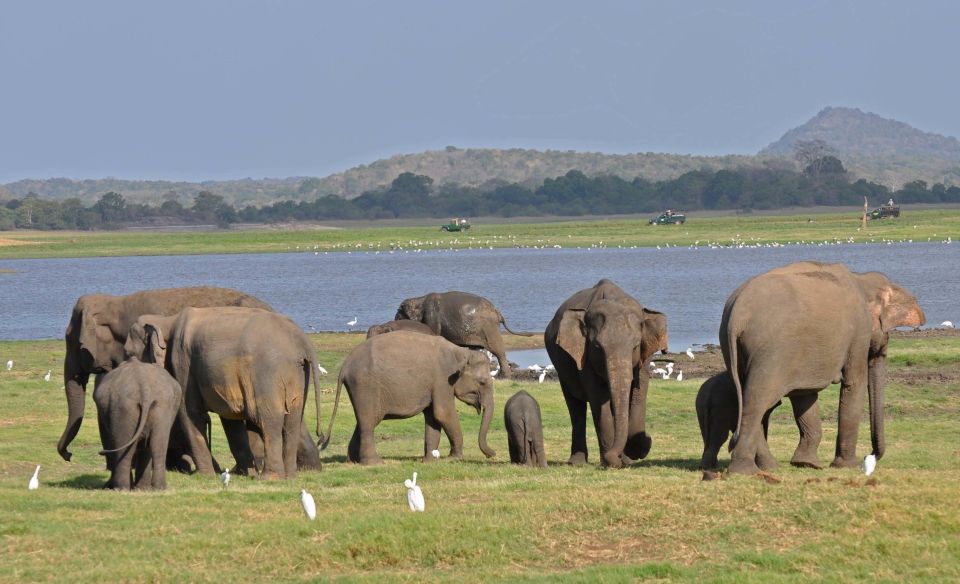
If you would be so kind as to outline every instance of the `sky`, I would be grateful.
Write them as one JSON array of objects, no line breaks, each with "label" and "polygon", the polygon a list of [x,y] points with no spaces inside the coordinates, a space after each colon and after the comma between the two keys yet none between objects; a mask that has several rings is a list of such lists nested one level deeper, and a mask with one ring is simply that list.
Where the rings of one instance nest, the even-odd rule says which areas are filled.
[{"label": "sky", "polygon": [[960,2],[815,1],[795,2],[649,2],[485,1],[349,2],[245,1],[39,1],[6,3],[0,13],[0,182],[50,177],[200,180],[326,175],[397,154],[456,147],[528,148],[618,153],[753,154],[828,106],[855,107],[938,133],[960,137],[960,76],[956,75]]}]

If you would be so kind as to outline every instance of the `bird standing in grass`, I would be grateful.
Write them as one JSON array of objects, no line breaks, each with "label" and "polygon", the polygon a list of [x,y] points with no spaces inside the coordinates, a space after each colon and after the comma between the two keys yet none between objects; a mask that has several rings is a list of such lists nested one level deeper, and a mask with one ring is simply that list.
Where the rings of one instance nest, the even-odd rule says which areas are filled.
[{"label": "bird standing in grass", "polygon": [[8,371],[12,370],[14,364],[13,360],[8,360],[6,364],[6,367]]},{"label": "bird standing in grass", "polygon": [[28,484],[28,490],[34,490],[38,489],[39,485],[38,474],[41,467],[38,464]]},{"label": "bird standing in grass", "polygon": [[301,501],[304,513],[309,520],[315,520],[316,516],[316,505],[313,496],[304,489],[301,489]]},{"label": "bird standing in grass", "polygon": [[866,476],[869,476],[876,470],[877,460],[875,455],[871,453],[864,458],[862,468]]},{"label": "bird standing in grass", "polygon": [[686,351],[686,355],[691,359],[695,359],[695,356],[692,350],[692,347],[688,347]]},{"label": "bird standing in grass", "polygon": [[353,327],[357,324],[358,320],[358,318],[356,315],[353,320],[347,322],[347,325],[351,327]]},{"label": "bird standing in grass", "polygon": [[407,494],[408,505],[411,511],[416,512],[423,512],[425,509],[425,501],[420,487],[416,483],[417,477],[417,473],[414,471],[412,480],[408,479],[404,481],[404,486],[408,489]]},{"label": "bird standing in grass", "polygon": [[678,373],[676,379],[678,381],[682,381],[683,379],[683,374],[682,370],[678,370]]},{"label": "bird standing in grass", "polygon": [[51,378],[51,370],[48,370],[44,376],[43,378],[45,382],[49,382]]},{"label": "bird standing in grass", "polygon": [[440,457],[440,451],[437,449],[433,449],[431,452],[431,456],[437,461]]},{"label": "bird standing in grass", "polygon": [[322,375],[326,375],[329,373],[328,372],[325,368],[318,364],[318,366],[317,364],[318,372]]},{"label": "bird standing in grass", "polygon": [[220,478],[224,488],[228,487],[230,482],[231,476],[228,468],[225,468],[221,474]]}]

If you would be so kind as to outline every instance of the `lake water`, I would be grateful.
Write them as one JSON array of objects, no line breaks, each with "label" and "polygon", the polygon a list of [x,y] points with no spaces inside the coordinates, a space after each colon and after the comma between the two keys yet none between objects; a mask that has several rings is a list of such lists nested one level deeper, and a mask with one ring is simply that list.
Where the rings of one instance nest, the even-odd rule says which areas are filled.
[{"label": "lake water", "polygon": [[14,271],[0,274],[0,299],[6,315],[0,319],[1,340],[62,338],[75,299],[86,293],[126,294],[143,289],[197,285],[212,285],[236,288],[257,296],[297,321],[306,330],[350,330],[347,322],[357,317],[356,331],[392,318],[401,300],[433,291],[461,290],[483,295],[500,308],[512,330],[542,331],[561,303],[578,290],[591,286],[604,277],[610,278],[645,305],[668,313],[671,351],[697,344],[716,343],[722,308],[727,296],[746,279],[774,267],[799,260],[842,261],[857,271],[880,270],[916,295],[932,326],[944,320],[960,321],[960,245],[941,243],[891,244],[793,245],[776,248],[509,249],[381,253],[306,253],[25,260],[0,260],[0,268]]}]

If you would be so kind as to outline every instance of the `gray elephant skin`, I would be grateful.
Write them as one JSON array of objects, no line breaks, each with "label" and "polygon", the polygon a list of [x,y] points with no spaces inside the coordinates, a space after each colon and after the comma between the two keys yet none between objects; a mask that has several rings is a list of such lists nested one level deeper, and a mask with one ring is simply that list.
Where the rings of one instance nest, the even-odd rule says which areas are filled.
[{"label": "gray elephant skin", "polygon": [[509,378],[511,373],[504,343],[500,331],[501,324],[511,334],[523,336],[533,336],[525,333],[518,333],[510,330],[499,310],[488,300],[478,295],[457,291],[450,291],[441,293],[430,293],[423,296],[404,300],[395,315],[395,320],[411,320],[424,323],[436,334],[459,346],[485,349],[496,356],[503,377]]},{"label": "gray elephant skin", "polygon": [[572,432],[570,464],[587,463],[588,456],[585,432],[587,403],[591,410],[600,446],[601,464],[615,468],[645,457],[652,443],[645,427],[646,400],[649,382],[649,373],[645,365],[657,351],[666,351],[668,339],[666,314],[646,308],[610,280],[602,279],[593,287],[579,291],[561,305],[546,329],[544,339],[547,352],[556,369],[571,420]]},{"label": "gray elephant skin", "polygon": [[425,335],[408,331],[397,331],[370,338],[353,350],[342,365],[337,385],[335,403],[327,435],[329,440],[342,387],[346,387],[353,407],[357,423],[348,447],[348,460],[366,465],[382,463],[375,446],[374,429],[383,419],[404,419],[423,413],[425,419],[424,462],[432,461],[431,451],[439,447],[441,429],[445,432],[451,444],[450,457],[463,457],[463,438],[455,402],[455,398],[473,407],[482,415],[479,437],[480,450],[489,458],[496,454],[487,444],[486,439],[494,408],[493,389],[489,360],[484,353],[455,345],[442,337]]},{"label": "gray elephant skin", "polygon": [[[704,446],[700,467],[706,471],[719,468],[717,455],[729,436],[736,431],[738,408],[736,389],[729,372],[725,371],[711,377],[700,386],[695,402],[697,415]],[[821,468],[817,456],[817,450],[822,437],[822,427],[817,401],[818,393],[795,391],[788,394],[800,434],[800,440],[790,464],[801,467]],[[773,468],[777,464],[768,446],[766,438],[768,434],[769,416],[782,402],[778,401],[766,414],[762,420],[764,440],[758,447],[756,462],[759,467]]]},{"label": "gray elephant skin", "polygon": [[430,335],[435,335],[434,331],[427,325],[421,322],[412,320],[392,320],[387,322],[369,327],[366,338],[370,338],[377,335],[399,330],[403,330]]},{"label": "gray elephant skin", "polygon": [[[211,453],[203,435],[204,418],[207,411],[217,413],[225,423],[224,428],[239,468],[253,467],[247,433],[248,423],[260,431],[264,445],[263,478],[295,478],[297,469],[297,453],[303,422],[303,413],[311,378],[315,385],[318,435],[320,428],[319,384],[314,350],[310,341],[299,327],[283,315],[254,308],[214,307],[184,309],[172,324],[168,336],[157,330],[159,338],[169,338],[168,344],[158,347],[166,353],[163,359],[166,368],[180,384],[185,394],[177,417],[185,431],[198,472],[213,474],[215,470]],[[165,325],[165,320],[149,322],[149,317],[144,317],[146,334]]]},{"label": "gray elephant skin", "polygon": [[[247,421],[221,417],[221,423],[227,435],[229,446],[236,462],[231,472],[242,475],[255,474],[263,467],[265,453],[262,431],[259,427]],[[162,363],[164,358],[152,355],[153,349],[147,351],[148,333],[159,330],[161,337],[159,341],[163,348],[159,352],[165,355],[166,346],[169,341],[174,322],[179,318],[179,313],[171,316],[165,316],[149,314],[140,316],[129,331],[124,346],[125,355],[141,357],[145,362],[157,358]],[[187,472],[191,470],[189,454],[191,450],[184,427],[179,420],[174,424],[167,459],[167,468]],[[304,422],[301,422],[299,444],[297,452],[297,470],[318,470],[322,468],[317,444],[313,442]],[[207,443],[209,448],[209,416],[206,415]],[[219,467],[214,458],[214,466],[217,471]],[[241,438],[244,432],[247,436],[246,440]]]},{"label": "gray elephant skin", "polygon": [[[99,453],[113,459],[109,487],[123,490],[130,489],[132,484],[137,488],[149,488],[161,490],[166,488],[166,458],[171,430],[176,418],[182,395],[181,386],[158,364],[143,363],[135,358],[121,364],[103,376],[94,389],[93,398],[97,408],[100,435],[104,449]],[[133,470],[135,474],[133,484],[130,477]]]},{"label": "gray elephant skin", "polygon": [[504,411],[504,422],[507,435],[511,463],[528,466],[546,468],[547,462],[544,446],[544,440],[541,413],[538,402],[528,392],[521,390],[509,398],[505,404]]},{"label": "gray elephant skin", "polygon": [[255,297],[236,290],[212,287],[190,287],[141,291],[124,297],[105,294],[91,294],[82,296],[77,300],[65,333],[66,353],[64,361],[64,385],[68,408],[68,420],[57,447],[62,459],[69,461],[73,454],[67,449],[81,427],[85,410],[86,387],[90,375],[108,372],[124,361],[125,357],[123,346],[128,332],[139,316],[146,314],[175,315],[188,306],[246,306],[271,310],[270,306]]},{"label": "gray elephant skin", "polygon": [[883,416],[887,344],[890,329],[902,326],[918,327],[925,323],[925,315],[913,295],[878,272],[854,273],[842,264],[798,262],[759,275],[749,280],[732,293],[724,308],[719,335],[725,363],[735,385],[738,401],[738,418],[729,472],[751,474],[759,470],[756,457],[762,438],[762,417],[777,401],[794,390],[819,391],[833,383],[841,383],[836,451],[831,467],[852,467],[859,464],[856,454],[857,435],[865,397],[869,394],[870,423],[872,452],[879,460],[885,451]]}]

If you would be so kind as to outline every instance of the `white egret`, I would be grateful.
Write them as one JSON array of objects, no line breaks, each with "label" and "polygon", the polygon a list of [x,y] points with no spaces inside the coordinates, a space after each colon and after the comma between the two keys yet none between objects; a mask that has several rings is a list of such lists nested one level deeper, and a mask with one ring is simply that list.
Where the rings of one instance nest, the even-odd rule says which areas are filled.
[{"label": "white egret", "polygon": [[683,377],[683,373],[682,370],[678,370],[678,373],[676,379],[678,381],[682,381]]},{"label": "white egret", "polygon": [[662,379],[664,380],[669,379],[672,373],[672,369],[671,371],[664,371],[664,373],[662,375]]},{"label": "white egret", "polygon": [[870,454],[866,456],[865,455],[862,466],[862,469],[866,476],[870,476],[876,469],[877,461],[875,454]]},{"label": "white egret", "polygon": [[356,315],[353,320],[347,322],[347,325],[351,327],[355,326],[356,325],[358,321],[358,317]]},{"label": "white egret", "polygon": [[667,372],[665,369],[661,368],[657,367],[659,368],[654,369],[652,373],[655,374],[663,376],[667,374]]},{"label": "white egret", "polygon": [[304,513],[309,520],[315,520],[316,516],[316,505],[313,496],[304,489],[301,489],[301,493],[300,497]]},{"label": "white egret", "polygon": [[49,382],[51,378],[51,370],[48,370],[44,376],[43,378],[45,382]]},{"label": "white egret", "polygon": [[686,355],[691,359],[695,359],[695,356],[692,350],[692,347],[688,347],[686,351]]},{"label": "white egret", "polygon": [[404,480],[404,486],[408,489],[407,494],[408,505],[411,511],[416,512],[423,512],[425,509],[425,501],[420,487],[416,483],[417,475],[414,471],[412,480],[408,479]]},{"label": "white egret", "polygon": [[12,370],[14,364],[13,360],[8,360],[6,364],[7,371]]},{"label": "white egret", "polygon": [[38,474],[41,467],[38,464],[28,484],[28,490],[34,490],[38,489],[39,485]]},{"label": "white egret", "polygon": [[440,457],[440,451],[437,449],[433,449],[431,452],[431,456],[435,459],[439,459]]},{"label": "white egret", "polygon": [[224,488],[228,488],[231,478],[231,476],[228,468],[224,468],[223,472],[220,475],[220,479],[222,483]]},{"label": "white egret", "polygon": [[[952,322],[948,320],[941,322],[940,326],[946,328],[954,328],[954,326]],[[9,365],[8,368],[9,370]]]},{"label": "white egret", "polygon": [[547,374],[547,369],[543,368],[540,372],[538,379],[539,384],[540,383],[544,383],[543,382]]},{"label": "white egret", "polygon": [[491,377],[496,377],[500,371],[499,363],[494,370],[493,368],[491,371]]},{"label": "white egret", "polygon": [[324,367],[319,364],[317,365],[318,371],[321,375],[326,375],[329,373],[328,372]]},{"label": "white egret", "polygon": [[532,364],[527,367],[527,369],[534,372],[535,373],[539,374],[543,369],[539,364]]}]

